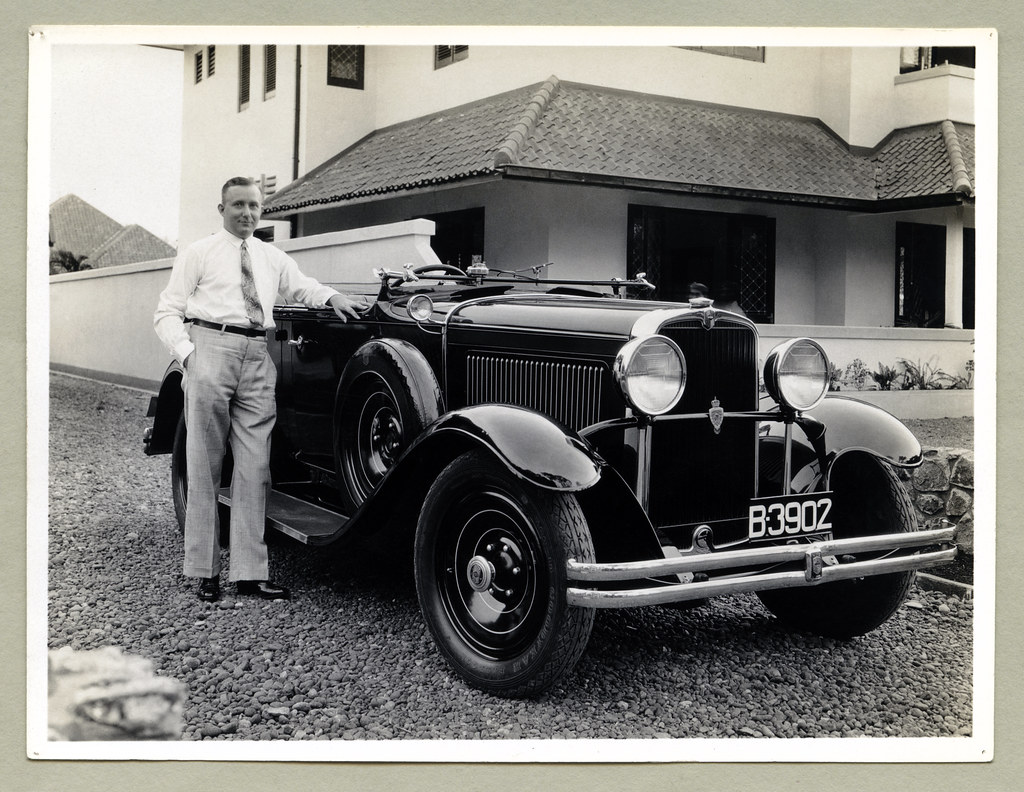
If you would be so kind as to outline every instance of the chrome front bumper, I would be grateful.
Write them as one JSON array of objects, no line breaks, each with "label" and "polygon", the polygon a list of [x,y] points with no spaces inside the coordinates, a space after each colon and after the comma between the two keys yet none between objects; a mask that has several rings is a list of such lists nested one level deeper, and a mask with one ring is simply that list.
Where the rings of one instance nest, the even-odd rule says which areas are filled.
[{"label": "chrome front bumper", "polygon": [[[567,588],[567,600],[571,605],[595,608],[619,608],[662,604],[762,590],[813,586],[833,581],[914,570],[950,562],[955,558],[958,549],[952,543],[955,526],[932,530],[717,552],[636,562],[612,563],[581,563],[571,559],[566,563],[569,581],[590,583],[633,581],[646,583],[644,587],[627,589]],[[650,579],[674,575],[703,574],[723,569],[730,570],[729,576],[704,581],[665,583]],[[837,557],[878,552],[900,554],[860,561],[840,562]],[[791,566],[796,561],[804,568],[781,571],[742,571],[747,567]]]}]

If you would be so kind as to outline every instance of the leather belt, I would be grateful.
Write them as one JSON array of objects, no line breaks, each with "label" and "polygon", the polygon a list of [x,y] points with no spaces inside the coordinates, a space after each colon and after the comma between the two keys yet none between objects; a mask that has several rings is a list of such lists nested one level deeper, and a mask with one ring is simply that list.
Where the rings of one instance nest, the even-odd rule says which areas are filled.
[{"label": "leather belt", "polygon": [[245,328],[227,324],[219,324],[199,319],[190,319],[189,321],[194,325],[221,332],[226,332],[254,338],[266,337],[266,330],[258,328]]}]

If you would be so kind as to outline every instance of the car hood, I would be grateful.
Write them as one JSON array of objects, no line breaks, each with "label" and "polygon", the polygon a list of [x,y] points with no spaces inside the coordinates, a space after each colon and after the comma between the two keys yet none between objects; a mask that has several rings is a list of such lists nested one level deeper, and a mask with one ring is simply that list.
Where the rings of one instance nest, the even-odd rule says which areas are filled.
[{"label": "car hood", "polygon": [[637,321],[655,312],[674,313],[690,310],[686,304],[623,299],[558,295],[501,295],[476,299],[457,305],[448,313],[447,320],[450,326],[491,328],[496,327],[535,330],[546,330],[630,338]]}]

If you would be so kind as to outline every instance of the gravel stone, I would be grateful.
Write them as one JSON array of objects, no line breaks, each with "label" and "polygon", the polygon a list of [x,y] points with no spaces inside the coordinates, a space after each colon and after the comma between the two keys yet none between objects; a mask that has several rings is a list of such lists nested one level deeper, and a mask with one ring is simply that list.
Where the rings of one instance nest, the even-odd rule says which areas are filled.
[{"label": "gravel stone", "polygon": [[221,601],[210,606],[195,598],[196,582],[181,576],[182,546],[170,497],[168,456],[146,457],[141,450],[149,393],[54,374],[50,394],[49,646],[88,649],[111,645],[151,660],[157,673],[179,679],[189,687],[183,740],[406,740],[763,738],[964,736],[971,734],[973,601],[920,587],[886,625],[849,642],[786,633],[753,595],[718,598],[697,609],[653,608],[598,611],[591,640],[577,667],[552,690],[531,701],[504,700],[470,688],[453,675],[433,645],[419,612],[411,570],[356,547],[331,555],[282,539],[271,542],[271,577],[292,589],[292,600],[268,603],[238,597],[224,576]]}]

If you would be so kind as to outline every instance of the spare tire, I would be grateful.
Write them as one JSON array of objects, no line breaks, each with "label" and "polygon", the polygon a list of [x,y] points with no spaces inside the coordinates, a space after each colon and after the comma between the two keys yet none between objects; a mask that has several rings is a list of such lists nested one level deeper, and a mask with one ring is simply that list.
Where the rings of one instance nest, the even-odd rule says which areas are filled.
[{"label": "spare tire", "polygon": [[408,343],[389,339],[372,341],[361,347],[346,366],[339,383],[334,420],[334,451],[339,491],[347,509],[352,513],[369,497],[412,441],[444,411],[441,392],[434,372],[421,352]]}]

